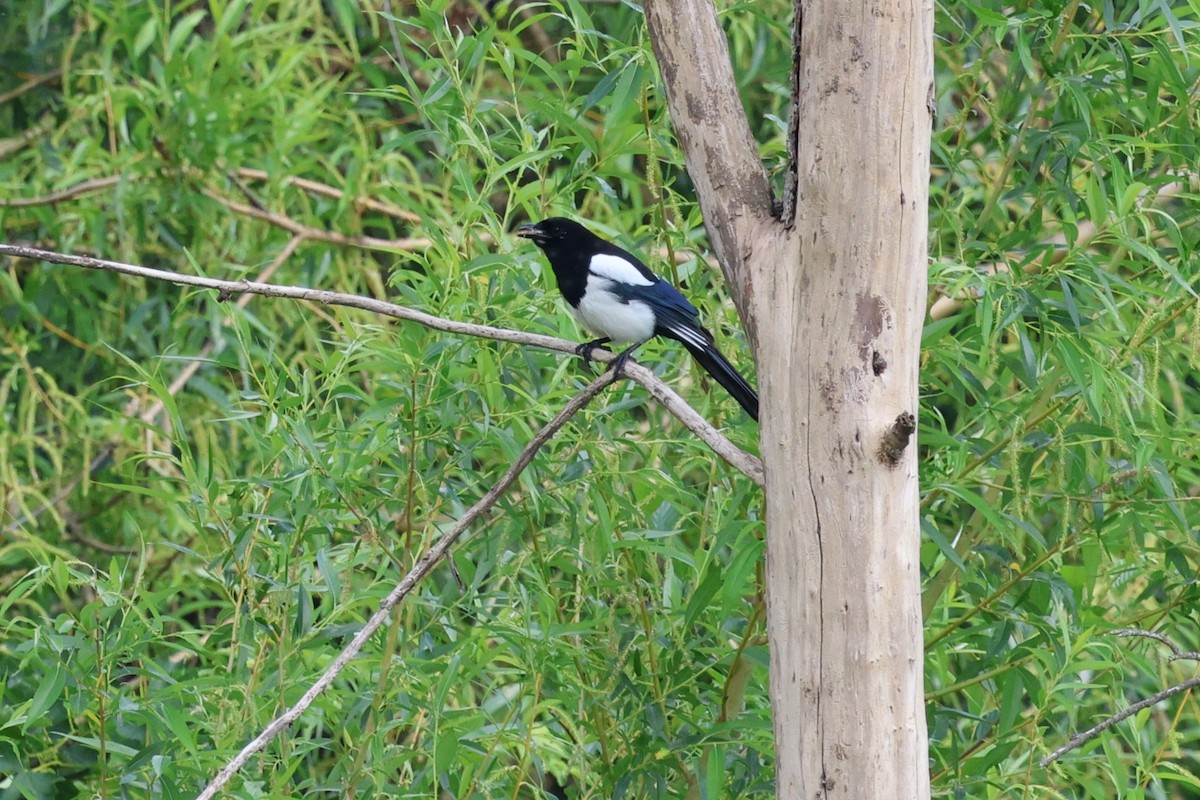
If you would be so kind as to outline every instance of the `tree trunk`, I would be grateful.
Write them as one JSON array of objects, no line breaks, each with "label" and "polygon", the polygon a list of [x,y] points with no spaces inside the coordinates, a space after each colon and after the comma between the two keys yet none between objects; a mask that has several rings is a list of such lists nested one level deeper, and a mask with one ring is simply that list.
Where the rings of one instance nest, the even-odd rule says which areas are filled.
[{"label": "tree trunk", "polygon": [[765,210],[748,133],[712,0],[650,0],[646,10],[672,113],[714,244],[754,342],[762,400],[761,451],[766,470],[768,623],[779,798],[928,798],[929,782],[924,708],[919,573],[919,518],[915,444],[919,352],[926,297],[927,190],[932,96],[932,4],[923,0],[803,0],[796,8],[792,168],[782,221]]}]

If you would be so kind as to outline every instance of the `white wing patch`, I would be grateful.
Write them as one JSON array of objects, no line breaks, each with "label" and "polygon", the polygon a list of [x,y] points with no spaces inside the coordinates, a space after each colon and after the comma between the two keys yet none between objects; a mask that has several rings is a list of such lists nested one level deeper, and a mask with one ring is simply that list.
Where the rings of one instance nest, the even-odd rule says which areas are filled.
[{"label": "white wing patch", "polygon": [[608,254],[593,255],[589,263],[589,272],[593,275],[621,283],[639,286],[648,286],[653,285],[653,281],[646,278],[636,267],[624,258]]}]

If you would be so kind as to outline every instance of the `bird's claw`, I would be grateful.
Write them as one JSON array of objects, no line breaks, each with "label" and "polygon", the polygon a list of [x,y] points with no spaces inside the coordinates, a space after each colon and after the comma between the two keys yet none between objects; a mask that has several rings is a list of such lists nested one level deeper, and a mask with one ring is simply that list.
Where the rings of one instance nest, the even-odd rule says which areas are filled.
[{"label": "bird's claw", "polygon": [[592,341],[578,345],[575,349],[575,353],[585,360],[589,362],[593,360],[593,354],[596,349],[608,343],[608,339],[602,339]]},{"label": "bird's claw", "polygon": [[630,359],[632,352],[627,350],[618,355],[610,364],[609,369],[613,372],[615,376],[621,376],[626,365]]}]

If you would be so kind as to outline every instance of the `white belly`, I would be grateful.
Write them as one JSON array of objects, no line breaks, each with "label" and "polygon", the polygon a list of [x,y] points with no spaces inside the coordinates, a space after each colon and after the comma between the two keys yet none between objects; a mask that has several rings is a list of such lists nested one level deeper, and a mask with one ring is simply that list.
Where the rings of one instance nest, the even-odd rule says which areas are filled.
[{"label": "white belly", "polygon": [[611,281],[590,275],[587,286],[587,290],[577,309],[573,309],[574,316],[584,328],[601,336],[608,337],[614,342],[634,342],[647,340],[653,336],[655,321],[653,312],[646,304],[635,300],[627,303],[605,290]]}]

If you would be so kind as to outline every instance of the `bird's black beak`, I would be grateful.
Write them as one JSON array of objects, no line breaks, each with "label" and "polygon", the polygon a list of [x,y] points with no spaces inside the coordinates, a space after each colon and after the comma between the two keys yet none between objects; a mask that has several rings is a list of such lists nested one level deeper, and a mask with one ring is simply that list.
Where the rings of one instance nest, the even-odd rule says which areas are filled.
[{"label": "bird's black beak", "polygon": [[515,235],[532,240],[536,243],[546,240],[545,233],[534,223],[528,223],[520,226],[514,231]]}]

